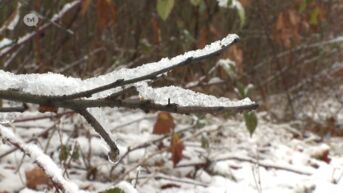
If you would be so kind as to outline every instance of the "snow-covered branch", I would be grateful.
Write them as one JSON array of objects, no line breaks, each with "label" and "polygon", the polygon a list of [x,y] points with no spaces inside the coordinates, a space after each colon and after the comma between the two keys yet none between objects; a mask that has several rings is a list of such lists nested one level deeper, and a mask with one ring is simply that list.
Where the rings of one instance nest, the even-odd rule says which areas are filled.
[{"label": "snow-covered branch", "polygon": [[[101,125],[87,110],[87,108],[98,107],[121,107],[126,108],[141,109],[145,111],[163,111],[186,114],[193,113],[215,113],[224,111],[234,113],[256,109],[258,105],[248,98],[241,100],[231,100],[223,97],[219,98],[200,93],[174,86],[155,88],[149,86],[147,80],[158,77],[181,65],[186,65],[206,58],[216,54],[238,41],[239,37],[235,34],[230,34],[220,40],[214,42],[201,49],[190,51],[172,58],[164,58],[157,62],[148,63],[132,69],[122,69],[103,75],[83,80],[53,73],[37,74],[30,74],[18,75],[0,70],[0,99],[36,104],[51,107],[55,109],[60,107],[74,110],[80,114],[92,125],[95,130],[106,142],[110,148],[109,156],[111,160],[116,160],[119,153],[117,146],[110,136]],[[68,7],[76,6],[76,2]],[[139,95],[134,97],[131,95]]]},{"label": "snow-covered branch", "polygon": [[64,178],[62,174],[63,174],[62,171],[54,162],[48,155],[44,154],[42,150],[36,145],[32,144],[27,144],[14,134],[12,130],[8,128],[1,125],[0,126],[0,132],[1,138],[14,146],[18,148],[24,153],[36,161],[37,163],[51,179],[52,180],[56,187],[68,193],[74,193],[81,192],[76,184]]}]

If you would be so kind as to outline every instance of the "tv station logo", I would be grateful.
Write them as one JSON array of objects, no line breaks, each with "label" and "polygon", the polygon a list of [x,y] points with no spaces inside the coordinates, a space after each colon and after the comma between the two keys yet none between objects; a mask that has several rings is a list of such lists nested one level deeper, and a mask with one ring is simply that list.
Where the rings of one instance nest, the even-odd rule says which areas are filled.
[{"label": "tv station logo", "polygon": [[34,27],[37,26],[38,22],[39,22],[39,18],[38,15],[33,12],[30,13],[25,15],[23,19],[23,21],[25,24],[26,25],[30,27]]}]

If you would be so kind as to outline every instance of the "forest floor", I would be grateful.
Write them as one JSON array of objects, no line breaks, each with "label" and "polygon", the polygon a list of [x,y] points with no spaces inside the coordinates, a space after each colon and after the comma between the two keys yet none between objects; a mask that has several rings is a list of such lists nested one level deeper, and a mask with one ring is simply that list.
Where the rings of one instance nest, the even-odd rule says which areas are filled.
[{"label": "forest floor", "polygon": [[[245,127],[245,123],[240,115],[229,118],[211,115],[202,116],[182,115],[163,116],[157,121],[157,113],[148,113],[116,109],[107,109],[103,111],[96,110],[92,112],[113,135],[121,151],[121,157],[119,162],[115,163],[109,162],[106,155],[107,149],[105,143],[98,137],[91,127],[79,116],[73,113],[60,112],[59,116],[53,113],[38,114],[31,112],[27,112],[10,117],[15,120],[11,125],[15,134],[24,140],[36,144],[59,165],[64,172],[65,177],[78,185],[80,189],[91,192],[99,192],[116,186],[120,188],[126,193],[141,192],[158,193],[223,193],[227,192],[262,193],[341,193],[343,189],[343,159],[342,155],[343,143],[343,137],[320,137],[310,132],[299,130],[299,122],[279,123],[273,123],[268,114],[263,112],[258,113],[258,127],[251,138]],[[47,186],[51,192],[55,191],[48,179],[32,160],[18,150],[5,154],[15,146],[3,142],[0,146],[0,192],[19,192],[23,193],[34,192],[46,192]],[[170,133],[159,135],[153,134],[153,129],[156,122],[160,122],[158,127],[163,130],[167,123],[162,121],[174,121],[179,146],[172,146],[170,141],[171,137]],[[173,149],[173,155],[169,149]]]}]

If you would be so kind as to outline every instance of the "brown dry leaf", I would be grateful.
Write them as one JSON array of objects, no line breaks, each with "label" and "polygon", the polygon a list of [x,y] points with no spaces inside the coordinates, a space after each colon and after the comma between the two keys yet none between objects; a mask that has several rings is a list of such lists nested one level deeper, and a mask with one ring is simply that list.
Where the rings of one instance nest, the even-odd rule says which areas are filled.
[{"label": "brown dry leaf", "polygon": [[157,18],[156,17],[152,17],[151,20],[153,35],[153,40],[154,44],[159,46],[161,41],[161,32],[160,25]]},{"label": "brown dry leaf", "polygon": [[31,170],[25,171],[26,180],[26,184],[28,188],[35,189],[39,188],[37,187],[43,185],[47,185],[47,186],[51,185],[51,183],[50,179],[40,167],[36,167]]},{"label": "brown dry leaf", "polygon": [[42,113],[48,112],[52,112],[57,113],[58,109],[57,107],[49,105],[45,105],[41,104],[42,105],[39,105],[38,111]]},{"label": "brown dry leaf", "polygon": [[278,43],[288,48],[291,47],[292,43],[298,44],[299,43],[301,39],[300,30],[302,25],[301,18],[299,12],[292,9],[290,9],[280,13],[277,18],[276,22],[274,25],[273,35],[273,39]]},{"label": "brown dry leaf", "polygon": [[172,135],[171,142],[171,152],[172,156],[171,159],[173,162],[173,166],[175,167],[183,157],[183,153],[184,145],[182,141],[181,142],[180,137],[177,133],[173,133]]},{"label": "brown dry leaf", "polygon": [[170,133],[171,130],[175,128],[175,124],[173,118],[171,114],[167,112],[160,112],[158,115],[158,116],[153,129],[153,134],[165,134]]},{"label": "brown dry leaf", "polygon": [[200,31],[197,39],[197,48],[204,48],[208,41],[208,29],[207,27],[203,27]]},{"label": "brown dry leaf", "polygon": [[83,17],[85,15],[88,10],[89,7],[92,0],[82,0],[81,3],[81,9],[80,13]]},{"label": "brown dry leaf", "polygon": [[176,188],[180,188],[180,185],[172,183],[168,183],[161,185],[160,188],[163,189]]},{"label": "brown dry leaf", "polygon": [[242,5],[245,9],[247,7],[251,4],[251,0],[239,0]]},{"label": "brown dry leaf", "polygon": [[100,31],[104,30],[107,27],[114,23],[114,22],[116,18],[116,7],[114,3],[112,1],[108,0],[97,0],[96,3],[97,26],[97,29]]},{"label": "brown dry leaf", "polygon": [[229,58],[235,62],[236,64],[236,70],[238,73],[238,75],[241,75],[243,72],[243,63],[244,57],[242,48],[238,45],[234,45],[229,48],[231,49],[226,50],[224,53],[224,58]]}]

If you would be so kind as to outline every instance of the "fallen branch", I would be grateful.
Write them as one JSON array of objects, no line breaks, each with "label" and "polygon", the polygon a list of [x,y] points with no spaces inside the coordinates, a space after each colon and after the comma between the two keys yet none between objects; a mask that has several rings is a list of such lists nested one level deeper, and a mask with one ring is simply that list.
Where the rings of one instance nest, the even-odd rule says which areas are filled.
[{"label": "fallen branch", "polygon": [[292,167],[293,166],[287,165],[289,166],[275,164],[258,161],[254,159],[246,157],[232,156],[228,156],[226,157],[220,158],[212,160],[208,160],[204,162],[200,162],[187,164],[181,164],[176,166],[177,168],[186,167],[199,166],[210,165],[207,163],[213,163],[217,162],[230,160],[234,160],[242,162],[247,162],[261,166],[267,169],[271,169],[269,168],[287,171],[303,175],[312,175],[312,172]]},{"label": "fallen branch", "polygon": [[28,108],[29,107],[25,104],[22,105],[24,106],[18,107],[6,107],[0,108],[0,113],[4,113],[15,112],[23,112],[27,110]]},{"label": "fallen branch", "polygon": [[8,128],[1,125],[0,126],[0,133],[2,138],[9,143],[18,148],[24,153],[36,161],[36,162],[44,171],[50,178],[56,187],[64,192],[71,193],[75,193],[79,192],[79,190],[78,186],[74,183],[68,180],[63,177],[61,169],[57,166],[51,158],[45,154],[43,152],[37,145],[31,144],[27,144],[24,142],[13,133],[11,129]]},{"label": "fallen branch", "polygon": [[[25,142],[25,143],[29,143],[35,140],[37,136],[38,137],[39,137],[47,135],[50,131],[52,129],[56,127],[56,125],[54,125],[46,129],[42,132],[38,134],[35,138],[32,138],[26,141]],[[0,160],[5,157],[14,152],[19,149],[18,148],[17,146],[7,151],[0,155]]]}]

